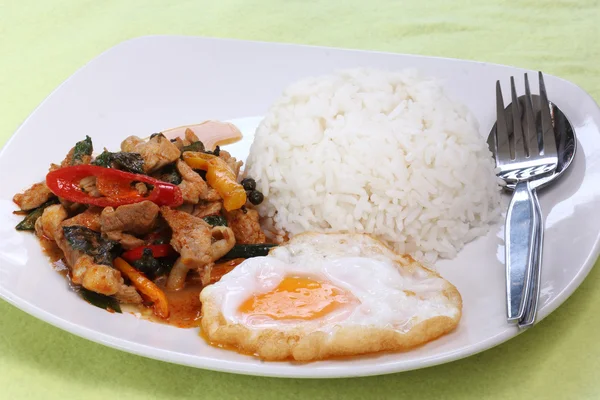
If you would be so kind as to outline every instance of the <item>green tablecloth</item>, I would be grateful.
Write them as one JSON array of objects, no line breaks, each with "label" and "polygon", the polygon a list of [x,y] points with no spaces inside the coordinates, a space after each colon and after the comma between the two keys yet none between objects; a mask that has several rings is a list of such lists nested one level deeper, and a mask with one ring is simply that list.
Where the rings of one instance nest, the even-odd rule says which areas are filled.
[{"label": "green tablecloth", "polygon": [[[30,112],[58,85],[92,57],[126,39],[149,34],[182,34],[324,45],[472,59],[539,69],[575,82],[600,101],[600,4],[595,0],[513,1],[460,1],[430,0],[408,1],[319,0],[260,1],[256,0],[184,1],[117,0],[93,1],[32,1],[0,0],[0,146],[6,141]],[[307,380],[256,378],[200,370],[154,361],[101,346],[59,330],[0,301],[0,399],[125,398],[129,399],[174,398],[282,399],[287,398],[431,398],[502,399],[525,398],[600,398],[600,289],[600,271],[597,267],[571,298],[538,326],[505,344],[464,360],[423,370],[378,377],[337,380]]]}]

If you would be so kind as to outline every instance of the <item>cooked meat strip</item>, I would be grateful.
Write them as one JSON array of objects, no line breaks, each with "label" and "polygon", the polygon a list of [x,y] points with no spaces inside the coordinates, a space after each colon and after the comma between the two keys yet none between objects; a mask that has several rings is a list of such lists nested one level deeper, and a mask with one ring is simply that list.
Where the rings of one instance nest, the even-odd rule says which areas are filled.
[{"label": "cooked meat strip", "polygon": [[233,247],[236,243],[234,234],[231,228],[223,226],[214,226],[211,231],[213,243],[211,249],[211,255],[212,261],[216,261],[226,255]]},{"label": "cooked meat strip", "polygon": [[64,252],[67,263],[71,268],[71,276],[73,283],[80,284],[85,288],[101,294],[110,295],[115,294],[119,288],[123,283],[120,272],[110,266],[96,264],[92,257],[80,251],[72,249],[65,238],[62,228],[66,226],[84,226],[92,230],[99,232],[101,229],[101,213],[102,209],[97,207],[90,207],[84,212],[62,222],[59,231],[55,235],[57,244]]},{"label": "cooked meat strip", "polygon": [[186,140],[192,143],[200,141],[196,134],[191,130],[192,129],[187,128],[184,135]]},{"label": "cooked meat strip", "polygon": [[178,171],[182,177],[183,181],[178,185],[182,192],[183,198],[185,203],[197,204],[199,200],[206,196],[208,190],[208,186],[201,176],[197,173],[189,166],[184,162],[178,159],[176,165]]},{"label": "cooked meat strip", "polygon": [[133,286],[121,285],[121,286],[115,295],[115,297],[120,303],[135,304],[140,304],[144,301],[141,296]]},{"label": "cooked meat strip", "polygon": [[115,209],[111,207],[105,207],[102,212],[100,220],[102,233],[111,231],[127,232],[135,235],[139,235],[147,233],[154,227],[159,211],[159,207],[155,204],[149,201],[144,201],[138,203],[120,206]]},{"label": "cooked meat strip", "polygon": [[180,150],[163,135],[158,134],[146,141],[136,136],[131,136],[125,139],[121,145],[121,150],[127,152],[139,153],[144,160],[144,172],[149,173],[175,161],[180,158]]},{"label": "cooked meat strip", "polygon": [[243,164],[243,162],[241,161],[237,161],[236,158],[231,156],[229,152],[222,150],[221,150],[219,154],[219,157],[225,161],[235,174],[236,178],[239,174],[239,172]]},{"label": "cooked meat strip", "polygon": [[16,194],[13,198],[13,201],[19,206],[21,210],[30,210],[36,208],[40,206],[55,196],[46,185],[45,182],[41,182],[35,184],[28,189],[21,193]]},{"label": "cooked meat strip", "polygon": [[36,232],[46,237],[55,241],[59,248],[63,251],[66,263],[71,268],[71,278],[74,284],[80,284],[84,287],[95,292],[107,295],[111,295],[115,293],[123,282],[120,272],[108,266],[95,264],[92,257],[71,247],[64,236],[63,227],[68,226],[85,224],[92,229],[97,223],[98,210],[89,210],[70,219],[65,219],[67,216],[67,212],[62,205],[54,205],[45,209],[43,214],[36,223]]},{"label": "cooked meat strip", "polygon": [[76,160],[73,163],[73,158],[75,147],[70,149],[70,150],[63,161],[59,165],[52,163],[50,166],[49,171],[53,171],[57,169],[73,165],[90,164],[92,159],[92,155],[82,155],[80,160]]},{"label": "cooked meat strip", "polygon": [[101,228],[101,216],[102,208],[96,207],[89,207],[88,209],[81,213],[69,219],[63,223],[63,226],[71,226],[75,225],[82,226],[97,232],[100,232]]},{"label": "cooked meat strip", "polygon": [[182,193],[183,199],[185,203],[192,204],[196,204],[200,199],[202,195],[203,191],[201,186],[194,182],[186,181],[188,180],[184,180],[178,185]]},{"label": "cooked meat strip", "polygon": [[198,218],[202,218],[206,216],[219,214],[222,208],[222,201],[214,201],[212,202],[200,202],[199,204],[195,205],[193,210],[191,214]]},{"label": "cooked meat strip", "polygon": [[107,239],[119,242],[125,250],[129,250],[145,245],[145,241],[134,236],[130,234],[119,231],[111,231],[107,232],[104,232],[103,235]]},{"label": "cooked meat strip", "polygon": [[79,212],[85,208],[84,204],[72,202],[63,198],[59,198],[59,201],[64,208],[71,214],[78,212]]},{"label": "cooked meat strip", "polygon": [[95,264],[91,256],[85,254],[78,258],[72,269],[72,279],[74,283],[80,283],[85,288],[104,295],[115,295],[123,285],[123,280],[119,271],[110,266]]},{"label": "cooked meat strip", "polygon": [[188,214],[192,214],[194,209],[194,205],[189,203],[185,203],[180,206],[176,208],[176,210],[188,213]]},{"label": "cooked meat strip", "polygon": [[[182,261],[182,257],[179,257],[176,261],[171,270],[168,277],[166,287],[169,290],[178,290],[184,288],[186,278],[189,271],[191,267],[187,265]],[[202,270],[208,269],[210,272],[210,264],[208,264],[204,266],[203,265]]]},{"label": "cooked meat strip", "polygon": [[172,143],[180,150],[185,146],[184,142],[179,136],[172,141]]},{"label": "cooked meat strip", "polygon": [[196,268],[206,282],[210,276],[210,269],[214,261],[226,254],[235,244],[234,234],[229,227],[212,227],[201,219],[180,211],[173,210],[167,207],[161,207],[161,213],[173,231],[171,244],[180,255],[169,275],[167,282],[167,288],[174,290],[182,288],[187,273],[191,268]]},{"label": "cooked meat strip", "polygon": [[171,244],[180,255],[183,263],[191,268],[204,266],[212,261],[211,252],[212,239],[211,226],[201,219],[184,212],[174,210],[163,205],[160,210],[163,217],[171,228],[173,232]]},{"label": "cooked meat strip", "polygon": [[256,210],[247,208],[245,213],[241,210],[234,210],[229,212],[225,212],[225,216],[229,227],[233,230],[237,244],[251,244],[264,243],[266,239],[265,235],[260,226],[259,219],[259,215]]},{"label": "cooked meat strip", "polygon": [[155,204],[149,201],[143,201],[143,202],[127,205],[120,206],[115,209],[111,207],[105,207],[102,212],[100,219],[101,229],[103,236],[111,240],[118,241],[124,249],[128,250],[144,245],[145,242],[133,235],[142,235],[151,231],[155,226],[158,217],[159,207]]},{"label": "cooked meat strip", "polygon": [[206,195],[201,199],[205,201],[212,202],[222,200],[221,196],[219,194],[216,190],[211,187],[210,186],[206,194]]},{"label": "cooked meat strip", "polygon": [[138,193],[143,196],[144,194],[145,196],[148,192],[148,188],[145,183],[141,182],[137,182],[135,185],[135,188]]},{"label": "cooked meat strip", "polygon": [[183,179],[192,182],[200,182],[204,184],[204,186],[208,187],[206,183],[203,178],[191,168],[188,164],[181,160],[177,160],[176,167],[179,173]]},{"label": "cooked meat strip", "polygon": [[221,200],[217,201],[214,201],[196,205],[192,214],[197,217],[202,218],[211,215],[219,215],[223,209],[223,204]]},{"label": "cooked meat strip", "polygon": [[50,240],[56,241],[55,236],[56,233],[60,228],[62,232],[61,224],[68,216],[67,210],[60,204],[52,205],[44,209],[43,214],[37,220],[35,224],[35,231],[38,237],[44,237]]},{"label": "cooked meat strip", "polygon": [[94,176],[90,176],[82,179],[81,180],[79,184],[84,192],[88,193],[90,196],[95,197],[101,197],[102,195],[96,187],[96,177]]},{"label": "cooked meat strip", "polygon": [[47,207],[40,218],[36,222],[36,234],[55,241],[64,254],[66,263],[71,268],[71,278],[74,284],[80,284],[87,289],[101,294],[110,295],[114,294],[121,290],[124,285],[120,272],[109,266],[95,264],[91,256],[72,248],[64,237],[63,226],[83,225],[91,229],[95,228],[99,229],[99,209],[92,208],[70,219],[66,219],[68,215],[66,210],[62,205],[58,204]]}]

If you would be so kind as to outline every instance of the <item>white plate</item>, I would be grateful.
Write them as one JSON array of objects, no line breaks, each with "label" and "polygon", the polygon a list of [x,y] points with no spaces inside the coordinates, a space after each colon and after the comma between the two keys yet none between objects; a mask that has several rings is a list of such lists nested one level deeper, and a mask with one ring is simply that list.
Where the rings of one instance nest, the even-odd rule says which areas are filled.
[{"label": "white plate", "polygon": [[[116,149],[123,138],[132,134],[143,136],[172,127],[213,119],[231,120],[239,125],[245,136],[244,141],[231,146],[234,155],[245,158],[254,130],[263,114],[287,84],[305,76],[330,72],[334,69],[365,66],[393,69],[416,67],[426,74],[441,78],[448,93],[468,105],[480,122],[482,135],[486,136],[494,121],[494,85],[497,78],[506,85],[514,73],[521,86],[523,70],[505,66],[446,59],[290,45],[182,37],[145,37],[120,44],[89,63],[51,94],[17,131],[0,154],[0,296],[21,309],[62,329],[103,344],[148,357],[202,368],[257,375],[318,378],[382,374],[424,367],[459,359],[497,345],[517,335],[517,328],[506,323],[505,308],[502,224],[495,225],[488,235],[468,244],[456,259],[437,262],[437,269],[461,291],[464,303],[463,319],[455,332],[413,351],[307,364],[287,363],[268,363],[206,345],[194,329],[185,330],[137,319],[131,315],[111,314],[87,304],[69,290],[63,277],[52,270],[33,235],[13,230],[20,217],[10,215],[15,208],[11,201],[13,194],[42,179],[50,163],[59,161],[71,146],[87,134],[93,138],[96,149]],[[549,97],[565,112],[576,130],[579,142],[577,158],[565,178],[542,193],[540,199],[546,220],[546,235],[540,319],[556,309],[581,283],[597,259],[600,228],[600,175],[600,109],[581,88],[559,78],[546,76]]]}]

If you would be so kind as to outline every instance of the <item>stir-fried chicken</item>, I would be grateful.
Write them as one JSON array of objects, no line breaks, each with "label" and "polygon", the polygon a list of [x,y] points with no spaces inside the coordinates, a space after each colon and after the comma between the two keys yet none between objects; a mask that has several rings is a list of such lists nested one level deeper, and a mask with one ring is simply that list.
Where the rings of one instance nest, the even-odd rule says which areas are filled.
[{"label": "stir-fried chicken", "polygon": [[135,304],[139,304],[143,301],[141,296],[133,286],[122,285],[119,289],[115,294],[115,298],[122,303]]},{"label": "stir-fried chicken", "polygon": [[71,278],[73,283],[81,285],[88,290],[107,295],[115,294],[124,283],[120,272],[109,266],[96,264],[92,257],[78,250],[73,249],[64,236],[63,227],[76,225],[91,228],[95,227],[99,228],[98,224],[99,215],[97,210],[88,210],[70,219],[66,219],[68,214],[62,205],[52,205],[45,209],[41,217],[36,222],[36,233],[49,239],[54,240],[65,256],[65,260],[71,271]]},{"label": "stir-fried chicken", "polygon": [[143,201],[143,202],[127,205],[120,206],[115,209],[111,207],[106,207],[102,212],[100,219],[101,230],[104,236],[111,240],[117,241],[122,245],[124,249],[132,249],[144,245],[144,241],[134,235],[142,235],[150,232],[155,225],[160,207],[149,201]]},{"label": "stir-fried chicken", "polygon": [[30,210],[36,208],[40,206],[55,196],[46,185],[44,182],[34,184],[34,185],[22,193],[18,193],[13,197],[13,201],[19,206],[21,210]]},{"label": "stir-fried chicken", "polygon": [[210,187],[209,188],[206,194],[203,198],[202,200],[209,202],[213,202],[222,200],[222,198],[219,194],[214,188]]},{"label": "stir-fried chicken", "polygon": [[182,262],[191,268],[202,267],[212,262],[211,251],[212,239],[211,226],[201,219],[184,212],[174,210],[168,207],[161,207],[160,211],[163,217],[171,228],[173,232],[171,244],[178,253],[180,253]]},{"label": "stir-fried chicken", "polygon": [[97,207],[89,207],[88,209],[64,222],[63,226],[74,226],[72,225],[83,226],[96,232],[100,232],[101,228],[101,215],[102,209]]},{"label": "stir-fried chicken", "polygon": [[125,139],[121,145],[121,150],[126,152],[139,153],[144,160],[144,172],[149,173],[155,171],[177,160],[180,156],[180,150],[162,134],[156,134],[147,141],[135,136],[131,136]]},{"label": "stir-fried chicken", "polygon": [[211,202],[202,202],[194,206],[193,210],[191,214],[198,218],[202,218],[206,216],[213,215],[218,215],[222,209],[222,201],[213,201]]},{"label": "stir-fried chicken", "polygon": [[120,206],[115,209],[111,207],[105,207],[102,212],[100,221],[103,232],[120,231],[127,232],[135,235],[139,235],[147,233],[154,227],[159,210],[157,205],[149,201],[144,201],[138,203]]},{"label": "stir-fried chicken", "polygon": [[61,163],[60,165],[61,169],[63,167],[75,165],[90,164],[90,163],[92,159],[91,155],[86,155],[88,154],[81,155],[79,159],[74,159],[75,147],[69,151],[69,152],[65,158]]},{"label": "stir-fried chicken", "polygon": [[239,210],[234,210],[229,212],[225,212],[225,216],[229,227],[233,230],[235,237],[237,243],[244,244],[250,244],[265,243],[265,235],[260,226],[259,219],[259,215],[257,211],[253,209],[246,209],[246,212]]},{"label": "stir-fried chicken", "polygon": [[[169,136],[181,136],[170,140],[162,134],[153,134],[148,140],[131,135],[121,143],[121,151],[113,152],[106,149],[94,159],[92,139],[87,136],[76,144],[59,164],[52,164],[50,170],[55,172],[45,177],[55,194],[42,181],[12,199],[24,211],[46,207],[28,215],[16,228],[20,230],[32,229],[31,222],[37,218],[34,228],[37,236],[54,242],[62,252],[73,284],[125,303],[152,305],[155,315],[166,320],[169,314],[169,293],[164,293],[161,281],[167,276],[166,290],[183,289],[190,268],[196,271],[189,280],[196,282],[199,274],[203,285],[211,284],[211,268],[226,256],[237,243],[261,243],[266,241],[258,223],[258,215],[255,210],[225,212],[225,208],[241,208],[245,201],[244,193],[257,195],[254,184],[238,183],[223,164],[227,165],[237,177],[243,163],[215,145],[241,138],[241,133],[231,124],[210,121],[197,126],[201,140],[192,129],[168,131]],[[200,161],[217,157],[208,164],[209,185],[203,171],[193,170],[206,164]],[[82,164],[91,164],[93,159],[93,166],[70,168]],[[259,195],[252,197],[252,204],[257,204]],[[124,202],[134,203],[118,206]],[[224,270],[217,268],[222,276]],[[248,256],[257,255],[249,251]]]},{"label": "stir-fried chicken", "polygon": [[80,182],[81,189],[93,197],[99,197],[102,195],[96,186],[96,179],[98,179],[94,176],[90,176],[82,179]]},{"label": "stir-fried chicken", "polygon": [[199,140],[198,136],[194,133],[194,131],[188,128],[187,130],[186,128],[184,135],[186,140],[190,143],[198,142]]},{"label": "stir-fried chicken", "polygon": [[110,266],[98,264],[94,262],[92,257],[86,254],[82,254],[76,261],[72,268],[72,279],[74,283],[79,283],[85,288],[104,295],[115,295],[123,285],[123,280],[119,271]]},{"label": "stir-fried chicken", "polygon": [[111,231],[109,232],[104,232],[103,235],[106,238],[113,241],[119,242],[123,248],[123,249],[128,250],[145,245],[145,241],[130,234],[119,231]]},{"label": "stir-fried chicken", "polygon": [[44,209],[42,216],[38,218],[35,224],[35,231],[38,236],[54,241],[56,241],[55,234],[61,228],[60,225],[68,216],[67,210],[60,204],[55,204]]},{"label": "stir-fried chicken", "polygon": [[244,162],[236,160],[236,158],[231,156],[229,152],[222,150],[221,150],[219,154],[219,157],[224,160],[234,173],[236,177],[239,175],[239,172]]},{"label": "stir-fried chicken", "polygon": [[194,204],[196,204],[208,194],[208,187],[206,183],[198,173],[197,173],[183,161],[177,160],[176,166],[178,171],[182,177],[183,180],[179,186],[183,196],[184,202]]},{"label": "stir-fried chicken", "polygon": [[161,213],[173,231],[171,245],[180,255],[169,276],[167,283],[168,289],[178,289],[182,287],[189,269],[195,268],[202,274],[203,280],[210,277],[210,268],[213,262],[227,253],[235,244],[235,238],[230,228],[220,226],[212,227],[201,219],[184,212],[171,209],[167,207],[161,207]]}]

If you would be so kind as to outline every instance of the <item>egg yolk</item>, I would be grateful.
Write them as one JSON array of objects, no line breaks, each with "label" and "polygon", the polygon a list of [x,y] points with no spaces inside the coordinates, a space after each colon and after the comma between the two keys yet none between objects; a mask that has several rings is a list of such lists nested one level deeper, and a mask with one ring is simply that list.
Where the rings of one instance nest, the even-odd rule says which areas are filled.
[{"label": "egg yolk", "polygon": [[347,292],[329,283],[317,281],[309,278],[293,277],[285,277],[276,288],[269,292],[253,296],[241,304],[238,311],[244,314],[257,315],[264,315],[276,320],[294,319],[307,320],[318,319],[354,300],[354,296]]}]

